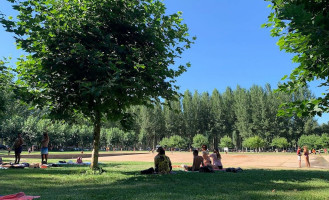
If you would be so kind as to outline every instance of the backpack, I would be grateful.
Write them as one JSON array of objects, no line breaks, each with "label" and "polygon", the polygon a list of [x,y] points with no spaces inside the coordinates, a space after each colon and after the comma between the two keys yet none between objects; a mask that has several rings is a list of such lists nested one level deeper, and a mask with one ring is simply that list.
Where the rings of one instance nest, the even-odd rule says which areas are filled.
[{"label": "backpack", "polygon": [[204,173],[214,173],[214,171],[212,167],[210,166],[203,166],[205,167],[200,167],[199,172]]},{"label": "backpack", "polygon": [[154,172],[154,168],[153,167],[145,170],[143,170],[141,172],[141,174],[153,174]]}]

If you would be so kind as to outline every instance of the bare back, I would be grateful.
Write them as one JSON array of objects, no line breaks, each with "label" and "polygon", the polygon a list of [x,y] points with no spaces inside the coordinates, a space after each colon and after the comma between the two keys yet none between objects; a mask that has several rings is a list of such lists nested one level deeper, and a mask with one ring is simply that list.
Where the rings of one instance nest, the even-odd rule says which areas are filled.
[{"label": "bare back", "polygon": [[199,170],[200,168],[201,163],[203,167],[204,166],[203,162],[203,158],[200,156],[195,156],[193,160],[193,163],[192,168],[195,170]]}]

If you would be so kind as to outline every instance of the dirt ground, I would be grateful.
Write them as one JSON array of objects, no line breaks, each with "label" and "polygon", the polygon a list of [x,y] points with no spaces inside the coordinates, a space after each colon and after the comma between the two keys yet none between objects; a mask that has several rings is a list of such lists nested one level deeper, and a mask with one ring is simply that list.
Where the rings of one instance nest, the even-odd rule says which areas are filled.
[{"label": "dirt ground", "polygon": [[[232,154],[222,154],[222,162],[224,167],[231,167],[254,168],[279,168],[297,168],[298,164],[297,155],[293,154],[289,154],[285,155],[281,154],[276,155],[274,154],[243,154]],[[100,162],[109,161],[138,161],[153,162],[155,154],[149,153],[144,154],[130,155],[111,156],[101,157],[99,159]],[[192,153],[187,153],[175,152],[173,153],[169,152],[165,154],[170,157],[171,161],[176,165],[185,164],[191,164],[193,158]],[[311,168],[325,169],[329,169],[329,155],[310,155]],[[302,159],[302,167],[305,168],[305,161],[303,156]],[[85,159],[88,160],[88,158]]]}]

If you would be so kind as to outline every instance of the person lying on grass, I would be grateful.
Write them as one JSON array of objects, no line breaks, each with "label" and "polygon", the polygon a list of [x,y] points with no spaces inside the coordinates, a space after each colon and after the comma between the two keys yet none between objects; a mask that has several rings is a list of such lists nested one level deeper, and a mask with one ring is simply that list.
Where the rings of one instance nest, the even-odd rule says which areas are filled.
[{"label": "person lying on grass", "polygon": [[158,155],[156,155],[154,159],[155,167],[155,172],[161,174],[167,174],[171,172],[172,170],[172,165],[169,157],[165,155],[165,150],[161,147],[160,147],[157,149]]},{"label": "person lying on grass", "polygon": [[199,171],[201,164],[203,168],[204,167],[203,158],[197,154],[199,153],[198,150],[194,150],[193,153],[193,165],[190,167],[189,167],[185,165],[184,166],[185,170],[188,171]]}]

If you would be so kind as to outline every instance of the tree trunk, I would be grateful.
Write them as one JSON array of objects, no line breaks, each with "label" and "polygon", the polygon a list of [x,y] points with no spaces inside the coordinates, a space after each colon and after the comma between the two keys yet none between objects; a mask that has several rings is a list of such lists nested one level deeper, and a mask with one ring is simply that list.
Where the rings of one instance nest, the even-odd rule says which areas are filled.
[{"label": "tree trunk", "polygon": [[91,164],[91,169],[96,169],[98,166],[99,147],[100,140],[100,136],[101,120],[101,115],[99,111],[96,111],[96,114],[94,124],[94,128],[93,145],[92,157]]},{"label": "tree trunk", "polygon": [[214,137],[213,144],[214,149],[217,149],[218,147],[218,138],[217,133]]}]

